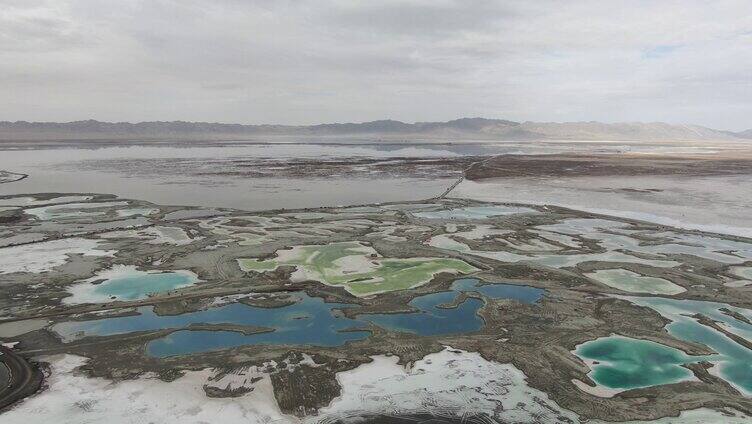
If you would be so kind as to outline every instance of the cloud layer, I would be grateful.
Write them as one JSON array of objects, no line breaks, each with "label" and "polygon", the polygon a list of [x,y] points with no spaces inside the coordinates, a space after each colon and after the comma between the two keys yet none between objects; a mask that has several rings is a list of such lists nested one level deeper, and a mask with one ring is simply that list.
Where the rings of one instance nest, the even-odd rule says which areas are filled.
[{"label": "cloud layer", "polygon": [[0,120],[193,120],[226,122],[304,124],[393,118],[411,121],[451,119],[462,116],[481,116],[519,120],[554,121],[588,120],[689,122],[725,129],[738,130],[752,127],[752,5],[748,0],[689,1],[532,1],[428,0],[361,2],[329,0],[303,1],[179,0],[38,0],[0,1]]}]

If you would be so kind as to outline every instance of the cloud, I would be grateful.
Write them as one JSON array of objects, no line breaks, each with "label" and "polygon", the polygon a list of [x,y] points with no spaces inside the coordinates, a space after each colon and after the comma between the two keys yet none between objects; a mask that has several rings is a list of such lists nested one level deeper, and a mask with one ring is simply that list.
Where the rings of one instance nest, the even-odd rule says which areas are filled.
[{"label": "cloud", "polygon": [[121,0],[112,3],[93,0],[30,0],[22,2],[0,0],[0,119],[61,120],[93,118],[105,120],[203,120],[251,123],[308,123],[381,119],[438,120],[477,115],[522,120],[575,120],[692,122],[721,128],[738,129],[752,127],[752,50],[752,3],[746,0],[694,1],[471,1],[433,0],[354,2],[341,0],[259,1],[221,0]]},{"label": "cloud", "polygon": [[653,47],[644,52],[643,57],[649,59],[655,59],[664,57],[670,54],[681,47],[681,45],[660,45]]}]

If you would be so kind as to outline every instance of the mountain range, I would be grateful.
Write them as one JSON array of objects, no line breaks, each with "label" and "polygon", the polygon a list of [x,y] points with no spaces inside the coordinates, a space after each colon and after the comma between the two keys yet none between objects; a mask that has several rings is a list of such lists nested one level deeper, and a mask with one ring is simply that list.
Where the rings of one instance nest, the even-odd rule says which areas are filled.
[{"label": "mountain range", "polygon": [[516,122],[507,120],[478,118],[463,118],[444,122],[423,122],[409,123],[393,120],[382,120],[360,123],[338,123],[300,126],[278,125],[253,125],[176,121],[157,121],[133,123],[123,122],[114,123],[91,120],[57,123],[50,122],[0,121],[0,140],[10,141],[35,140],[199,140],[238,140],[259,137],[288,136],[311,137],[343,137],[347,136],[382,139],[449,139],[516,140],[613,140],[617,141],[716,140],[731,140],[752,139],[752,129],[737,133],[712,129],[695,125],[676,125],[658,122],[650,123],[630,122],[626,123],[576,122],[557,123],[549,122]]}]

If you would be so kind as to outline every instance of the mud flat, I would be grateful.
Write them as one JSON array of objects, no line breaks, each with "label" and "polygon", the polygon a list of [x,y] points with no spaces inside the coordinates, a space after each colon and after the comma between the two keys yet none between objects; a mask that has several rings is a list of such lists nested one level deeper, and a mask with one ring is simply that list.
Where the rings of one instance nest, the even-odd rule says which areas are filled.
[{"label": "mud flat", "polygon": [[0,324],[0,338],[13,338],[27,333],[45,328],[49,323],[49,321],[44,319],[30,319],[28,320],[7,322]]},{"label": "mud flat", "polygon": [[610,269],[606,270],[599,270],[586,274],[589,277],[593,278],[602,283],[615,288],[625,291],[635,293],[674,295],[686,291],[684,288],[664,279],[652,277],[647,277],[622,269]]},{"label": "mud flat", "polygon": [[99,257],[112,255],[114,251],[98,250],[98,241],[82,238],[68,238],[62,239],[32,243],[0,249],[0,274],[9,274],[22,272],[29,273],[43,273],[66,263],[69,255],[77,255]]},{"label": "mud flat", "polygon": [[365,143],[354,141],[308,143],[297,140],[286,140],[276,143],[265,140],[227,143],[194,141],[190,144],[164,142],[144,143],[125,141],[98,142],[2,143],[0,147],[0,168],[29,174],[33,177],[3,185],[3,193],[68,192],[113,192],[120,196],[178,205],[192,205],[208,207],[229,207],[251,210],[312,207],[322,205],[341,205],[426,198],[437,195],[479,155],[496,150],[494,146],[474,145],[465,147],[442,143]]},{"label": "mud flat", "polygon": [[0,184],[5,183],[9,183],[21,180],[28,177],[28,174],[23,174],[0,170]]},{"label": "mud flat", "polygon": [[[169,206],[93,193],[43,193],[0,197],[0,203],[15,208],[4,211],[0,236],[17,244],[0,248],[0,341],[13,344],[17,356],[49,365],[48,389],[2,413],[1,421],[13,423],[62,416],[76,423],[85,417],[121,422],[135,419],[162,422],[242,418],[265,422],[345,422],[362,417],[474,417],[483,422],[523,421],[570,422],[657,420],[672,417],[722,417],[743,422],[752,412],[748,366],[752,352],[752,292],[743,286],[727,284],[743,277],[752,260],[752,240],[551,206],[446,199],[310,209],[257,211]],[[651,380],[610,378],[627,368],[643,370],[658,366],[665,377]],[[609,270],[622,270],[638,284],[593,279]],[[127,217],[117,211],[137,211]]]},{"label": "mud flat", "polygon": [[676,149],[663,152],[589,155],[585,154],[519,155],[502,155],[479,162],[468,169],[465,180],[449,193],[449,197],[470,198],[481,200],[556,205],[626,218],[645,220],[660,224],[748,237],[752,237],[752,226],[748,217],[748,200],[752,194],[752,185],[748,184],[752,169],[752,149],[748,142],[731,147],[725,147],[687,154]]}]

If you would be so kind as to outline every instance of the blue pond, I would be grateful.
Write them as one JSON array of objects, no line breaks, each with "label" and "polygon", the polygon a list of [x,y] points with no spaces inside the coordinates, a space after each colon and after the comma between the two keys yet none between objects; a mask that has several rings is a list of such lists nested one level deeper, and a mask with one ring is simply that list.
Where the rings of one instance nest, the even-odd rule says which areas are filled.
[{"label": "blue pond", "polygon": [[464,278],[454,282],[450,289],[456,292],[470,292],[474,291],[493,299],[509,299],[530,304],[537,302],[543,295],[546,290],[528,286],[504,284],[499,283],[482,285],[480,280],[472,278]]},{"label": "blue pond", "polygon": [[181,330],[147,344],[147,352],[153,356],[162,357],[202,352],[253,344],[306,344],[322,346],[336,346],[352,340],[364,339],[371,334],[367,331],[343,331],[362,326],[360,322],[332,313],[332,309],[351,307],[352,305],[325,302],[321,299],[310,297],[303,293],[297,293],[300,300],[294,304],[277,308],[259,308],[237,303],[201,311],[172,316],[157,316],[150,307],[138,308],[139,315],[80,322],[67,322],[56,325],[52,328],[66,339],[90,336],[104,336],[170,328],[181,329],[193,324],[224,324],[247,325],[272,328],[273,332],[246,335],[236,331],[203,331]]},{"label": "blue pond", "polygon": [[[408,332],[426,336],[478,331],[485,324],[476,312],[484,305],[482,300],[469,298],[454,308],[439,307],[444,304],[452,303],[461,292],[475,291],[492,298],[507,298],[526,303],[536,302],[543,295],[544,290],[531,287],[501,284],[479,285],[480,281],[476,279],[461,279],[454,282],[450,291],[435,293],[415,298],[409,304],[419,312],[392,314],[364,314],[355,319],[350,319],[332,310],[354,307],[348,304],[328,303],[319,298],[311,297],[301,292],[294,295],[300,300],[294,304],[277,308],[261,308],[238,303],[175,316],[157,316],[150,307],[139,308],[137,315],[86,321],[72,321],[56,324],[52,329],[68,341],[90,336],[107,336],[142,331],[169,329],[178,330],[162,338],[149,342],[146,347],[149,356],[164,357],[211,351],[246,345],[273,344],[338,346],[347,342],[367,338],[371,332],[361,329],[371,323],[390,330]],[[237,331],[191,330],[185,329],[192,324],[223,324],[246,325],[269,328],[275,331],[247,335]]]},{"label": "blue pond", "polygon": [[484,304],[481,300],[474,298],[469,298],[454,308],[440,307],[454,301],[461,292],[477,292],[493,299],[510,299],[525,303],[534,303],[542,297],[544,290],[527,286],[500,284],[491,284],[481,285],[479,280],[472,278],[467,278],[454,281],[450,291],[434,293],[414,298],[409,304],[419,312],[388,314],[369,314],[359,315],[360,319],[371,322],[383,328],[426,336],[442,335],[477,331],[483,326],[484,322],[477,312]]}]

